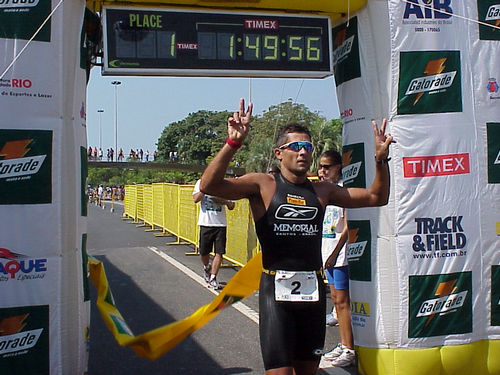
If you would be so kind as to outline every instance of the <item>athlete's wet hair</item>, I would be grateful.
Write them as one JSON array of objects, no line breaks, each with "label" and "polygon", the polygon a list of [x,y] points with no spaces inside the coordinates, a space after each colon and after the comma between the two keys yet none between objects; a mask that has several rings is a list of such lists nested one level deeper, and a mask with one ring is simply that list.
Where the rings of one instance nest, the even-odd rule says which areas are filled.
[{"label": "athlete's wet hair", "polygon": [[332,161],[334,165],[342,164],[342,158],[339,152],[335,150],[327,150],[321,154],[320,158],[324,157],[328,158]]},{"label": "athlete's wet hair", "polygon": [[286,143],[287,142],[288,134],[291,133],[300,133],[307,134],[309,138],[310,139],[311,139],[311,135],[309,131],[306,126],[303,125],[298,123],[289,123],[281,128],[278,133],[276,137],[275,144],[276,148]]}]

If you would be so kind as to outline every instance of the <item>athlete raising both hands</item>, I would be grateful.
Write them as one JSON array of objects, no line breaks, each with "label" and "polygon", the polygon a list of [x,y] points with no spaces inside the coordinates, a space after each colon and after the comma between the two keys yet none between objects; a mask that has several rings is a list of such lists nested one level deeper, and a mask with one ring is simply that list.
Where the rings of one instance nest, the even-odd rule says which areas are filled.
[{"label": "athlete raising both hands", "polygon": [[321,237],[324,208],[328,204],[350,208],[386,205],[389,193],[388,151],[393,138],[385,132],[387,122],[384,118],[380,130],[373,120],[376,173],[372,185],[368,188],[345,188],[326,182],[311,183],[307,178],[313,147],[308,129],[301,124],[288,124],[279,131],[275,144],[274,154],[280,164],[280,172],[275,175],[262,173],[250,173],[235,179],[224,178],[229,162],[245,139],[249,131],[253,106],[249,104],[246,110],[244,100],[240,99],[239,110],[228,118],[228,137],[225,144],[208,166],[202,176],[200,188],[205,193],[233,200],[248,198],[255,222],[256,231],[262,248],[263,270],[261,277],[259,298],[260,334],[261,348],[267,375],[308,375],[316,373],[323,349],[325,333],[325,291],[322,280]]}]

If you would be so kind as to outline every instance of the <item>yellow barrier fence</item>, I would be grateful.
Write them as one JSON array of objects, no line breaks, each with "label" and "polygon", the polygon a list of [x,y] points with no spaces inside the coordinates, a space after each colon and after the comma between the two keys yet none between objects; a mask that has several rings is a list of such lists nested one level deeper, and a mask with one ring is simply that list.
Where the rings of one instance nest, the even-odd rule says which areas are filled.
[{"label": "yellow barrier fence", "polygon": [[136,185],[129,185],[125,195],[124,196],[124,211],[123,215],[128,218],[133,219],[134,223],[137,219],[137,190]]},{"label": "yellow barrier fence", "polygon": [[[199,242],[199,232],[197,224],[199,205],[195,204],[192,199],[193,185],[181,185],[166,183],[157,183],[150,185],[141,184],[125,186],[124,216],[133,219],[135,223],[140,219],[145,225],[162,231],[162,235],[169,234],[175,236],[177,240],[170,244],[192,244],[197,251]],[[235,210],[227,210],[228,230],[226,252],[225,258],[235,264],[241,266],[247,263],[258,251],[258,243],[248,201],[244,199],[236,202]]]},{"label": "yellow barrier fence", "polygon": [[160,183],[156,183],[152,185],[153,189],[152,205],[153,213],[153,225],[160,228],[164,228],[164,211],[165,207],[164,202],[164,191],[165,185]]},{"label": "yellow barrier fence", "polygon": [[151,226],[151,229],[154,229],[153,216],[153,204],[154,206],[153,198],[153,186],[151,185],[145,185],[144,188],[143,192],[144,214],[144,225],[149,226]]},{"label": "yellow barrier fence", "polygon": [[145,215],[144,214],[144,205],[143,196],[144,186],[146,185],[140,184],[136,185],[136,187],[137,192],[136,193],[136,202],[137,206],[136,211],[137,211],[136,220],[144,220]]}]

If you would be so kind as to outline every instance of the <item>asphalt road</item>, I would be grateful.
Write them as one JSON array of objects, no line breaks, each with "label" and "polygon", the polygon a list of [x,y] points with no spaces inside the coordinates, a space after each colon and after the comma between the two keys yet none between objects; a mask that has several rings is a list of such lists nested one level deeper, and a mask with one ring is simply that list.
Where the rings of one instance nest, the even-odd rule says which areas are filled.
[{"label": "asphalt road", "polygon": [[[116,305],[135,335],[140,334],[191,315],[197,308],[211,302],[215,293],[206,287],[201,278],[201,264],[198,255],[185,255],[193,251],[192,245],[167,245],[175,241],[175,237],[158,237],[159,232],[149,232],[128,220],[122,220],[122,205],[115,204],[113,213],[108,201],[103,209],[93,205],[89,205],[87,251],[103,262]],[[205,375],[264,374],[258,335],[258,326],[255,317],[258,312],[258,298],[257,293],[243,300],[243,313],[232,307],[225,309],[215,318],[156,361],[140,358],[129,348],[119,346],[104,324],[95,304],[96,292],[92,286],[92,295],[89,364],[89,375],[140,375],[201,374]],[[218,279],[224,285],[239,269],[228,264],[220,270]],[[338,327],[328,327],[325,348],[331,348],[339,341]],[[345,369],[331,368],[320,370],[317,374],[357,374],[355,367]]]}]

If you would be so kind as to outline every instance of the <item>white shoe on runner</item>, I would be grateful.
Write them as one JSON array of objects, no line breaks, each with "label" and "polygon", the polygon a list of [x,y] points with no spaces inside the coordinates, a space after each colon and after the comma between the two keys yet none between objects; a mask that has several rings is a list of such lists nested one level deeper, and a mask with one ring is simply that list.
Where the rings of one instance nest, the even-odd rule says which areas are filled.
[{"label": "white shoe on runner", "polygon": [[335,359],[332,361],[332,365],[338,367],[346,367],[351,366],[355,364],[355,361],[356,355],[354,350],[346,348],[345,347],[340,356],[339,356]]},{"label": "white shoe on runner", "polygon": [[214,288],[212,289],[217,290],[221,289],[220,285],[216,278],[212,278],[214,279],[210,280],[208,284],[209,288]]},{"label": "white shoe on runner", "polygon": [[337,326],[338,324],[338,320],[336,316],[335,317],[334,309],[331,313],[327,314],[326,315],[326,325],[329,326]]},{"label": "white shoe on runner", "polygon": [[337,346],[330,351],[324,354],[323,357],[326,359],[331,361],[337,358],[341,355],[343,351],[346,347],[344,346],[340,343],[338,343]]}]

